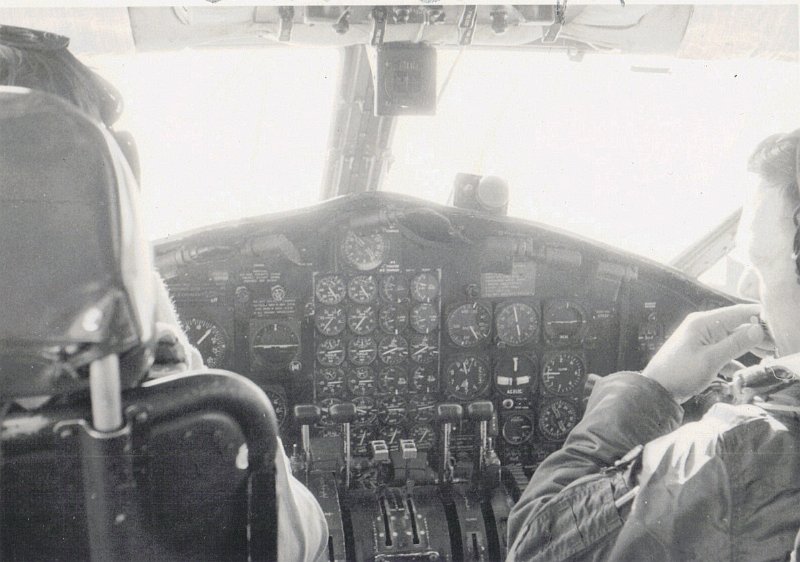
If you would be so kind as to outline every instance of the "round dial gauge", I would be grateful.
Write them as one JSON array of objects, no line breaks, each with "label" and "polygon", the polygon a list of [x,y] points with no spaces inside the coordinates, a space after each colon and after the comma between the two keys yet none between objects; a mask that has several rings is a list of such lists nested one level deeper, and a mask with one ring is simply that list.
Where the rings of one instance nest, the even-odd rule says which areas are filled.
[{"label": "round dial gauge", "polygon": [[435,335],[413,335],[410,342],[411,359],[421,365],[429,364],[435,362],[439,356],[439,350]]},{"label": "round dial gauge", "polygon": [[365,396],[354,397],[353,401],[356,411],[356,418],[354,423],[361,425],[367,425],[372,424],[375,422],[377,415],[377,409],[375,400],[372,397]]},{"label": "round dial gauge", "polygon": [[372,233],[358,233],[350,230],[345,234],[341,247],[343,256],[346,262],[351,266],[356,269],[364,271],[374,269],[382,263],[386,256],[388,248],[388,242],[384,235],[378,232]]},{"label": "round dial gauge", "polygon": [[315,318],[315,324],[319,332],[326,336],[335,336],[339,334],[344,330],[346,323],[346,315],[344,310],[340,307],[336,306],[327,305],[317,308]]},{"label": "round dial gauge", "polygon": [[413,329],[422,334],[429,334],[438,328],[439,324],[439,316],[437,308],[432,303],[422,303],[413,307],[410,316],[411,325]]},{"label": "round dial gauge", "polygon": [[454,397],[464,400],[470,399],[476,397],[485,390],[489,380],[489,375],[488,368],[480,359],[470,356],[450,363],[447,368],[446,373],[447,389]]},{"label": "round dial gauge", "polygon": [[371,333],[375,330],[377,323],[377,316],[376,312],[377,308],[375,305],[365,304],[354,305],[349,309],[347,319],[347,325],[351,332],[358,335],[366,335]]},{"label": "round dial gauge", "polygon": [[474,346],[488,338],[491,330],[491,313],[487,308],[477,302],[475,303],[462,305],[451,311],[447,319],[447,331],[450,338],[455,344],[461,347],[469,347]]},{"label": "round dial gauge", "polygon": [[324,398],[342,396],[344,389],[344,373],[342,369],[334,367],[327,367],[317,371],[316,384],[317,394],[317,398]]},{"label": "round dial gauge", "polygon": [[347,380],[347,385],[351,392],[356,395],[361,396],[374,394],[376,385],[374,373],[370,367],[358,367],[351,370]]},{"label": "round dial gauge", "polygon": [[287,401],[285,395],[281,392],[270,389],[265,389],[266,394],[272,404],[279,426],[283,426],[287,417]]},{"label": "round dial gauge", "polygon": [[537,313],[532,307],[523,303],[511,303],[501,308],[497,314],[496,319],[496,327],[498,340],[503,342],[510,346],[520,346],[529,343],[534,340],[539,325]]},{"label": "round dial gauge", "polygon": [[408,376],[406,370],[399,367],[385,367],[380,372],[378,376],[378,387],[383,392],[393,394],[403,394],[407,391],[409,383]]},{"label": "round dial gauge", "polygon": [[414,422],[423,423],[428,423],[436,421],[436,411],[437,401],[434,396],[415,396],[410,399],[410,410]]},{"label": "round dial gauge", "polygon": [[360,366],[366,366],[372,363],[375,359],[377,355],[377,345],[371,337],[363,337],[352,338],[347,347],[347,353],[349,360],[353,365]]},{"label": "round dial gauge", "polygon": [[278,367],[286,366],[295,358],[300,346],[298,337],[292,329],[285,324],[276,322],[259,327],[252,336],[251,347],[254,356],[258,362],[265,366]]},{"label": "round dial gauge", "polygon": [[382,298],[390,303],[400,303],[406,301],[408,298],[409,286],[408,282],[404,276],[399,274],[390,274],[382,278],[380,289]]},{"label": "round dial gauge", "polygon": [[359,304],[365,304],[374,300],[377,294],[377,287],[375,278],[369,275],[358,275],[351,278],[347,286],[347,294],[352,301]]},{"label": "round dial gauge", "polygon": [[534,361],[526,355],[517,355],[513,356],[507,356],[500,359],[495,366],[495,384],[498,391],[503,394],[510,397],[527,396],[532,396],[537,382],[537,367]]},{"label": "round dial gauge", "polygon": [[571,353],[558,353],[548,357],[545,362],[542,371],[542,382],[545,389],[555,394],[565,394],[574,392],[580,389],[583,382],[584,370],[584,364],[580,357]]},{"label": "round dial gauge", "polygon": [[319,400],[319,405],[321,413],[320,421],[320,425],[325,426],[331,426],[336,425],[332,419],[330,418],[330,414],[329,410],[332,405],[342,403],[342,400],[335,398],[326,398],[320,401]]},{"label": "round dial gauge", "polygon": [[408,313],[406,308],[402,306],[391,305],[387,305],[380,310],[379,317],[379,323],[382,330],[388,333],[399,333],[406,325],[408,321]]},{"label": "round dial gauge", "polygon": [[401,336],[397,335],[385,336],[380,342],[379,347],[379,355],[382,362],[388,365],[397,365],[403,363],[408,357],[409,349],[407,340]]},{"label": "round dial gauge", "polygon": [[431,366],[420,365],[413,370],[410,383],[413,391],[425,394],[428,394],[438,392],[439,388],[438,378],[435,367]]},{"label": "round dial gauge", "polygon": [[218,368],[222,366],[228,349],[228,338],[224,330],[217,323],[201,318],[191,317],[185,323],[186,334],[191,344],[199,351],[203,358],[205,365],[211,368]]},{"label": "round dial gauge", "polygon": [[427,425],[414,425],[410,432],[411,438],[413,439],[418,450],[429,450],[433,448],[435,433],[431,426]]},{"label": "round dial gauge", "polygon": [[316,280],[315,295],[318,301],[327,305],[335,305],[340,303],[346,295],[346,287],[344,279],[337,275],[325,275]]},{"label": "round dial gauge", "polygon": [[342,364],[345,358],[345,350],[343,342],[340,338],[329,338],[321,341],[317,344],[316,357],[318,362],[324,366],[337,366]]},{"label": "round dial gauge", "polygon": [[521,414],[513,414],[505,419],[501,432],[503,437],[506,442],[512,445],[519,445],[528,441],[531,437],[533,433],[533,423],[529,417]]},{"label": "round dial gauge", "polygon": [[566,300],[551,301],[545,308],[543,319],[545,336],[550,343],[557,345],[568,345],[578,343],[582,337],[586,327],[586,316],[582,308],[576,304]]},{"label": "round dial gauge", "polygon": [[400,440],[404,438],[404,432],[402,428],[396,425],[388,425],[380,430],[379,434],[379,438],[385,441],[389,450],[394,451],[398,450],[400,445]]},{"label": "round dial gauge", "polygon": [[565,439],[573,427],[578,423],[579,415],[577,406],[569,401],[557,399],[543,405],[539,414],[538,428],[541,435],[545,438],[551,440],[561,440]]},{"label": "round dial gauge", "polygon": [[440,287],[438,277],[434,274],[430,272],[424,272],[416,275],[411,282],[411,294],[413,299],[418,302],[431,302],[439,296]]},{"label": "round dial gauge", "polygon": [[388,425],[393,425],[401,423],[405,420],[407,409],[406,399],[398,395],[392,395],[383,400],[378,413],[378,417],[381,422]]},{"label": "round dial gauge", "polygon": [[370,442],[376,439],[376,434],[374,428],[367,426],[360,426],[351,429],[351,450],[354,455],[365,456],[369,454],[369,450]]}]

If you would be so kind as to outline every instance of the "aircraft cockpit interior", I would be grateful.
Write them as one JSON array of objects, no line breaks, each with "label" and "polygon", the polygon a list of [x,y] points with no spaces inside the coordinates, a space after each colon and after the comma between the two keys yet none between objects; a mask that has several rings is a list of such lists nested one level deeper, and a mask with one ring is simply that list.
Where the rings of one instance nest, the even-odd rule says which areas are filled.
[{"label": "aircraft cockpit interior", "polygon": [[[70,203],[46,205],[12,173],[16,193],[1,193],[6,268],[58,240],[59,260],[15,270],[39,279],[29,287],[39,301],[23,298],[24,276],[0,284],[5,305],[14,307],[1,326],[0,393],[7,402],[34,395],[57,396],[40,410],[19,402],[3,410],[2,439],[2,557],[10,559],[282,559],[276,520],[274,453],[282,444],[292,475],[312,492],[329,530],[322,559],[330,561],[499,561],[509,553],[507,517],[541,462],[558,449],[581,419],[594,381],[611,373],[641,370],[688,314],[740,303],[735,233],[741,210],[737,174],[755,143],[770,133],[796,127],[799,86],[797,5],[554,5],[248,6],[221,1],[177,7],[0,8],[0,50],[4,27],[39,29],[68,39],[71,51],[123,93],[122,119],[139,146],[140,187],[115,192],[113,186],[137,183],[110,135],[99,126],[78,139],[104,155],[91,166],[107,207],[74,184],[63,188]],[[146,370],[155,336],[146,332],[141,299],[156,298],[134,291],[133,268],[158,270],[190,344],[203,356],[203,373],[125,379],[125,369]],[[71,116],[80,112],[16,88],[0,88],[0,124],[32,123],[53,138],[88,126],[76,117],[62,128],[18,116],[56,107]],[[123,388],[101,389],[96,384],[100,348],[120,355]],[[124,245],[135,205],[154,245],[152,253]],[[14,166],[35,151],[0,131],[3,166]],[[140,326],[136,334],[105,324],[94,332],[88,309]],[[105,427],[95,401],[115,394],[117,418]],[[712,390],[686,404],[687,420],[720,399]],[[63,365],[80,346],[82,365],[56,376],[46,360]],[[31,352],[26,342],[38,334],[51,338]],[[137,512],[146,530],[126,524],[127,513]],[[134,355],[123,343],[127,336],[143,343]],[[40,158],[57,158],[61,152],[51,143]],[[52,174],[76,175],[78,170],[54,166]],[[66,316],[79,323],[55,334]],[[126,251],[149,258],[132,266]],[[62,473],[45,487],[32,480]],[[47,228],[20,233],[38,221]]]}]

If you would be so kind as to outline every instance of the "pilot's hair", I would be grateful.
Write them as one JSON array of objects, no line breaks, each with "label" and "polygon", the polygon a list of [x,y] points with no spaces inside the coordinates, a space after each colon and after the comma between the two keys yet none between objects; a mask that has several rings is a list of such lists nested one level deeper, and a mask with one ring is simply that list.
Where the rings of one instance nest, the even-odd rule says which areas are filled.
[{"label": "pilot's hair", "polygon": [[754,172],[767,181],[783,187],[787,190],[787,195],[793,196],[792,200],[800,202],[800,193],[797,189],[798,153],[800,146],[800,129],[793,132],[771,135],[762,141],[756,148],[749,160],[748,165],[749,171]]},{"label": "pilot's hair", "polygon": [[25,87],[56,95],[74,104],[90,116],[103,122],[110,127],[118,117],[121,108],[119,95],[106,81],[82,63],[66,48],[46,50],[23,48],[0,43],[0,85]]},{"label": "pilot's hair", "polygon": [[749,171],[757,173],[764,180],[780,187],[787,203],[793,206],[793,217],[795,229],[792,258],[795,263],[795,268],[798,284],[800,284],[800,188],[798,184],[798,162],[800,158],[800,128],[791,133],[773,135],[763,140],[757,147],[749,159],[748,166]]}]

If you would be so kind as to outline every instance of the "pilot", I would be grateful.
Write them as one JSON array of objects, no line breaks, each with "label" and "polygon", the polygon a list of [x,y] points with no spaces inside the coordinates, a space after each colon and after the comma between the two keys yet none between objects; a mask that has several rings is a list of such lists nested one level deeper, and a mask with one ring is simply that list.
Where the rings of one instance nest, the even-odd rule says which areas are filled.
[{"label": "pilot", "polygon": [[[757,148],[748,162],[753,182],[739,227],[738,242],[747,252],[752,269],[739,285],[760,304],[745,304],[689,315],[641,373],[624,371],[599,380],[593,389],[584,417],[568,437],[563,448],[543,461],[511,514],[509,521],[510,560],[787,560],[795,560],[800,516],[800,339],[800,195],[797,182],[800,130],[767,138]],[[766,349],[774,342],[773,357],[735,374],[732,383],[699,421],[682,425],[682,403],[706,389],[725,364],[749,351]]]},{"label": "pilot", "polygon": [[[118,140],[122,140],[122,149],[133,168],[138,164],[131,152],[132,145],[129,140],[116,134],[111,127],[121,112],[121,99],[114,89],[104,80],[77,60],[67,49],[68,39],[57,35],[28,29],[0,25],[0,85],[25,87],[58,95],[80,108],[86,114],[105,125]],[[303,561],[325,560],[328,536],[327,524],[319,504],[307,488],[292,476],[288,459],[279,438],[279,444],[276,456],[278,501],[278,552],[282,560]],[[156,352],[157,369],[159,374],[202,367],[202,359],[181,330],[178,318],[161,277],[154,273],[157,296],[156,326],[159,340]],[[42,401],[21,399],[17,402],[28,408],[36,408]]]}]

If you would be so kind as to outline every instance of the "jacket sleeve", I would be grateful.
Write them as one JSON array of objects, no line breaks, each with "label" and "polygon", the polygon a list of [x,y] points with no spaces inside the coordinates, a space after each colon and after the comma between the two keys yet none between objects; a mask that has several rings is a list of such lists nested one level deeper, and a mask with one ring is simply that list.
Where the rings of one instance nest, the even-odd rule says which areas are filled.
[{"label": "jacket sleeve", "polygon": [[646,443],[677,428],[683,417],[683,409],[661,385],[634,372],[622,372],[604,378],[595,385],[583,419],[572,431],[561,449],[548,457],[537,469],[524,493],[511,512],[508,524],[510,549],[508,560],[534,560],[598,559],[596,555],[609,548],[622,523],[615,501],[629,491],[626,480],[620,473],[612,472],[605,476],[603,472],[636,446]]}]

